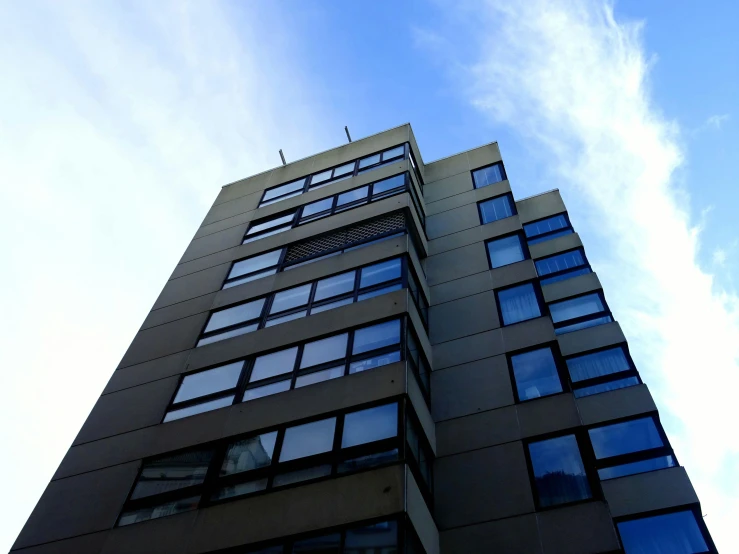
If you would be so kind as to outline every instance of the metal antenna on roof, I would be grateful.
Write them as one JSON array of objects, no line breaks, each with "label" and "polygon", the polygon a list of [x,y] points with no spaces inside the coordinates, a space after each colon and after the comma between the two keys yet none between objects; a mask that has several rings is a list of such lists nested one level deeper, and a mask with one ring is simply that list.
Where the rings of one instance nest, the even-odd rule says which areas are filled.
[{"label": "metal antenna on roof", "polygon": [[280,149],[279,152],[282,162],[283,165],[286,165],[286,162],[282,149]]},{"label": "metal antenna on roof", "polygon": [[345,126],[345,130],[346,134],[347,137],[349,142],[351,143],[352,141],[349,131],[347,126]]}]

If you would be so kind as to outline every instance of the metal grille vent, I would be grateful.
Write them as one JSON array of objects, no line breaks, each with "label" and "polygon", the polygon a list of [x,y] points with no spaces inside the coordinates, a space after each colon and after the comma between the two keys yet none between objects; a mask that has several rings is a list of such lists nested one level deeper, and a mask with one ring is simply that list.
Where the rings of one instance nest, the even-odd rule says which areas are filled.
[{"label": "metal grille vent", "polygon": [[405,229],[405,217],[403,213],[395,213],[361,225],[354,226],[338,232],[288,247],[285,262],[292,262],[338,249],[388,233],[400,231]]}]

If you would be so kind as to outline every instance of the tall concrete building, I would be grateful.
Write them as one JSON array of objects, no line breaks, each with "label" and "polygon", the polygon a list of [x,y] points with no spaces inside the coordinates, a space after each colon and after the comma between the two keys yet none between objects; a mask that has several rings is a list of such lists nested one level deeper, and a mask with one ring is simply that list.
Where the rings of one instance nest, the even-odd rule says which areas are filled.
[{"label": "tall concrete building", "polygon": [[16,554],[221,553],[467,554],[472,553],[716,553],[702,517],[698,498],[661,425],[657,408],[632,356],[557,190],[516,201],[495,142],[426,164],[407,124],[224,186],[14,544]]}]

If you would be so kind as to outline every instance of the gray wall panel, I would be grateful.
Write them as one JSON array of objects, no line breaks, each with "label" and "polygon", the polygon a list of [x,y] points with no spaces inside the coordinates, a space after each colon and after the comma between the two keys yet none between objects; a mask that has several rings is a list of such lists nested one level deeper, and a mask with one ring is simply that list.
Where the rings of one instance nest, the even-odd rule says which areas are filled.
[{"label": "gray wall panel", "polygon": [[548,433],[572,428],[580,425],[580,420],[572,393],[564,393],[517,404],[518,416],[522,437],[533,437]]},{"label": "gray wall panel", "polygon": [[424,188],[424,193],[425,201],[430,205],[434,202],[462,193],[474,190],[471,173],[463,172],[443,179],[431,181],[425,176],[426,184]]},{"label": "gray wall panel", "polygon": [[205,312],[181,319],[162,325],[141,331],[137,334],[120,363],[119,368],[130,366],[193,348],[199,336],[207,321],[209,314]]},{"label": "gray wall panel", "polygon": [[100,554],[109,533],[106,531],[78,536],[73,538],[55,541],[41,545],[11,551],[14,553],[21,554]]},{"label": "gray wall panel", "polygon": [[489,269],[489,264],[483,243],[477,243],[427,258],[426,267],[427,283],[432,286],[478,273]]},{"label": "gray wall panel", "polygon": [[502,160],[498,144],[496,141],[482,146],[471,149],[466,152],[470,169],[473,170]]},{"label": "gray wall panel", "polygon": [[537,514],[544,554],[584,554],[607,553],[618,551],[620,546],[607,506],[604,502],[593,502],[541,512]]},{"label": "gray wall panel", "polygon": [[154,327],[210,310],[216,297],[216,293],[211,293],[196,298],[151,311],[142,325],[141,330]]},{"label": "gray wall panel", "polygon": [[222,264],[216,266],[168,281],[154,305],[152,310],[157,310],[163,307],[175,304],[211,293],[220,290],[227,275],[230,269],[230,264]]},{"label": "gray wall panel", "polygon": [[466,152],[462,152],[430,163],[427,163],[425,167],[425,179],[427,183],[431,183],[462,173],[469,173],[470,167]]},{"label": "gray wall panel", "polygon": [[201,238],[194,239],[187,248],[180,261],[182,263],[189,261],[240,245],[248,226],[247,222],[240,225],[228,228],[224,230],[207,235]]},{"label": "gray wall panel", "polygon": [[531,245],[529,247],[530,254],[533,259],[537,259],[550,256],[555,254],[582,246],[581,240],[577,232],[559,237]]},{"label": "gray wall panel", "polygon": [[429,315],[430,327],[430,338],[432,345],[493,329],[500,328],[500,323],[498,317],[494,291],[488,291],[482,293],[439,305],[431,307]]},{"label": "gray wall panel", "polygon": [[545,302],[553,302],[581,294],[602,290],[603,289],[596,273],[591,273],[582,275],[541,287]]},{"label": "gray wall panel", "polygon": [[496,329],[433,346],[434,360],[433,370],[437,370],[498,355],[504,352],[501,329]]},{"label": "gray wall panel", "polygon": [[626,339],[618,323],[614,322],[564,334],[557,337],[557,341],[562,355],[567,356],[573,355],[608,346],[624,343]]},{"label": "gray wall panel", "polygon": [[682,506],[699,502],[698,498],[684,468],[680,466],[666,469],[603,481],[602,485],[604,496],[609,506],[611,513],[614,518],[662,509]]},{"label": "gray wall panel", "polygon": [[535,513],[463,527],[442,532],[439,537],[443,554],[499,553],[504,554],[542,554],[541,545],[537,521]]},{"label": "gray wall panel", "polygon": [[505,407],[444,421],[437,424],[438,456],[448,456],[519,440],[521,436],[519,428],[516,407],[512,406]]},{"label": "gray wall panel", "polygon": [[501,328],[504,346],[506,351],[514,351],[531,347],[541,344],[553,342],[556,338],[551,320],[548,316],[545,316]]},{"label": "gray wall panel", "polygon": [[516,202],[516,206],[520,216],[522,223],[526,223],[544,218],[567,211],[558,189],[545,193]]},{"label": "gray wall panel", "polygon": [[406,499],[406,510],[410,519],[414,529],[419,537],[425,550],[426,554],[439,554],[440,550],[439,543],[439,533],[428,506],[410,469],[406,466],[405,476],[406,482],[406,487],[405,491]]},{"label": "gray wall panel", "polygon": [[584,425],[591,425],[607,421],[656,411],[657,408],[646,385],[639,385],[580,398],[576,400],[578,410]]},{"label": "gray wall panel", "polygon": [[484,271],[441,284],[431,288],[431,301],[436,307],[440,304],[483,292],[493,288],[491,277],[489,271]]},{"label": "gray wall panel", "polygon": [[179,374],[185,371],[187,360],[191,351],[185,351],[121,369],[114,372],[102,394],[106,394],[160,379]]}]

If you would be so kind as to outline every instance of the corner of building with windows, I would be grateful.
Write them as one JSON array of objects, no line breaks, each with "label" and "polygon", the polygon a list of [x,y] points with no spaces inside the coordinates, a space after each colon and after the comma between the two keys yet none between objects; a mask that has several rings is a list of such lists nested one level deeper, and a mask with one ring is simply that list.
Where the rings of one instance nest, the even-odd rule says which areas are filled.
[{"label": "corner of building with windows", "polygon": [[227,553],[465,554],[473,552],[676,554],[715,552],[695,491],[671,447],[654,403],[558,191],[516,200],[496,142],[425,164],[409,123],[223,187],[13,546],[17,554],[150,552]]}]

